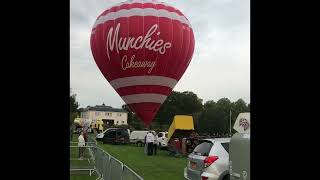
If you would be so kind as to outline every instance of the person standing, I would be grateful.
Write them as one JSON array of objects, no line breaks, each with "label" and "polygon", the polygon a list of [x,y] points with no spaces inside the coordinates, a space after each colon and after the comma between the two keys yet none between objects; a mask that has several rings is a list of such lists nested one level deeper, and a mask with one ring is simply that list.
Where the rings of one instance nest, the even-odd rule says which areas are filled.
[{"label": "person standing", "polygon": [[157,137],[156,133],[152,134],[154,135],[154,140],[153,147],[153,151],[154,155],[157,155],[157,151],[158,141],[158,135]]},{"label": "person standing", "polygon": [[86,127],[84,127],[83,130],[83,136],[85,141],[85,145],[87,145],[88,139],[88,131],[87,133],[88,128]]},{"label": "person standing", "polygon": [[151,131],[149,131],[146,138],[148,153],[147,154],[148,156],[152,155],[154,139],[154,136]]},{"label": "person standing", "polygon": [[146,139],[148,133],[147,133],[144,138],[144,146],[145,144],[144,149],[144,154],[146,154],[147,156],[148,152],[148,145]]},{"label": "person standing", "polygon": [[78,142],[79,152],[79,158],[82,159],[84,158],[84,150],[85,146],[84,148],[85,144],[84,135],[82,134],[84,134],[82,131],[78,138]]}]

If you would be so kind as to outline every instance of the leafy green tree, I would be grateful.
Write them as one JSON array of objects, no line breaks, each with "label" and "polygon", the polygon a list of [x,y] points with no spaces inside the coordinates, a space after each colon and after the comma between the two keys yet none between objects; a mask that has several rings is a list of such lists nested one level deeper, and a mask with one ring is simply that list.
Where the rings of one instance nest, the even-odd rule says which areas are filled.
[{"label": "leafy green tree", "polygon": [[69,118],[70,124],[73,124],[74,119],[79,116],[80,113],[78,109],[79,105],[79,104],[76,99],[76,94],[71,94],[69,99],[70,109],[70,120]]}]

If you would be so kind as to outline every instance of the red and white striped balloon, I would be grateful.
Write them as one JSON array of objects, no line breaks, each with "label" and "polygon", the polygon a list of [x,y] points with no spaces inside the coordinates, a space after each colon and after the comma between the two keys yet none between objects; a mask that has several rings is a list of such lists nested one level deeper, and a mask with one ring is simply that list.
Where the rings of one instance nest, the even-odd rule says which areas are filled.
[{"label": "red and white striped balloon", "polygon": [[145,125],[149,125],[160,107],[185,72],[192,58],[194,50],[194,36],[192,28],[187,18],[177,9],[164,3],[154,0],[132,0],[121,3],[106,10],[98,17],[93,27],[91,37],[91,48],[93,56],[97,65],[104,76],[118,93],[128,106],[144,121]]}]

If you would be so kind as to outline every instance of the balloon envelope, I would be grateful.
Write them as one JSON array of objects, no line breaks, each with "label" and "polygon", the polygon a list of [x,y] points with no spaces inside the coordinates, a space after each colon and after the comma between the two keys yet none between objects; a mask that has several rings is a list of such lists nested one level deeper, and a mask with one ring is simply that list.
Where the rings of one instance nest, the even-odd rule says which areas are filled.
[{"label": "balloon envelope", "polygon": [[161,2],[153,0],[148,1],[134,0],[121,3],[106,10],[98,16],[92,30],[90,42],[93,56],[97,65],[104,76],[125,102],[144,122],[147,125],[151,123],[158,110],[167,97],[178,82],[186,70],[192,58],[194,50],[194,36],[192,28],[187,18],[177,9],[171,6]]}]

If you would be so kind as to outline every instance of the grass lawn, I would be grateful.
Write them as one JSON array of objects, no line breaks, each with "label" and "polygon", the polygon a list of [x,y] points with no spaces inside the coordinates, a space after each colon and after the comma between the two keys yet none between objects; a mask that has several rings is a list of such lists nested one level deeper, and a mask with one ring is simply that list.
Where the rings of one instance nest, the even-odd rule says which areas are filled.
[{"label": "grass lawn", "polygon": [[97,178],[97,176],[82,176],[78,175],[80,176],[73,175],[71,177],[70,175],[70,180],[96,180]]},{"label": "grass lawn", "polygon": [[[98,142],[98,146],[99,146],[107,152],[128,166],[143,178],[146,180],[184,180],[183,173],[184,169],[187,164],[187,157],[179,158],[169,156],[167,151],[158,149],[156,156],[146,156],[143,151],[145,147],[139,147],[132,145],[115,145],[103,144],[100,142]],[[89,180],[96,176],[91,177],[89,176],[79,176],[73,175],[70,176],[71,180]],[[77,152],[76,147],[70,155],[73,157],[77,157]],[[80,160],[78,163],[76,160],[70,163],[77,166],[80,165]],[[77,135],[74,135],[73,140],[75,142],[77,142]]]},{"label": "grass lawn", "polygon": [[183,157],[184,158],[178,158],[169,156],[167,151],[162,150],[158,150],[156,156],[147,156],[143,153],[144,148],[131,145],[115,145],[103,144],[99,141],[98,145],[113,156],[121,161],[132,169],[143,178],[146,180],[184,180],[183,174],[184,170],[187,164],[187,158]]}]

